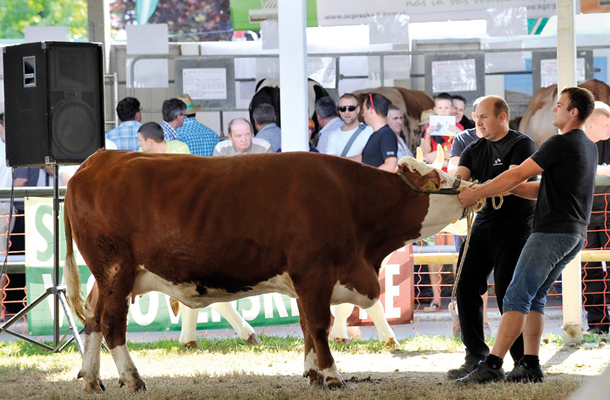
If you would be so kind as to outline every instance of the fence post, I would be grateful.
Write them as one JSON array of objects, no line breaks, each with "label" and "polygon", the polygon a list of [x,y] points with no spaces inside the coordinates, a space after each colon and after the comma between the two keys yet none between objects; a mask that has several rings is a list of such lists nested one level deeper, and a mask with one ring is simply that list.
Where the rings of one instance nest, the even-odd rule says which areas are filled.
[{"label": "fence post", "polygon": [[564,333],[564,345],[576,344],[581,345],[583,338],[583,332],[581,324],[582,318],[581,258],[579,253],[566,267],[562,274],[562,294],[563,316],[564,323],[562,329]]}]

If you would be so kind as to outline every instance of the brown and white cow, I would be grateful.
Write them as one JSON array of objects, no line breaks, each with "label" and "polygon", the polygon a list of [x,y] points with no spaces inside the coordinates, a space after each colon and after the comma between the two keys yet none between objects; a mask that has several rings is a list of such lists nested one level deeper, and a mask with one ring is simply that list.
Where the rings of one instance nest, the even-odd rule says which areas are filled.
[{"label": "brown and white cow", "polygon": [[[85,324],[85,346],[83,364],[79,374],[84,380],[86,390],[104,390],[99,372],[101,341],[105,338],[119,373],[119,383],[131,391],[147,389],[126,348],[126,323],[130,298],[154,290],[175,297],[191,309],[268,292],[278,292],[297,298],[305,343],[304,373],[311,384],[320,383],[330,387],[342,387],[343,383],[329,348],[330,305],[347,302],[366,308],[371,307],[379,297],[378,271],[385,256],[406,243],[432,235],[465,213],[455,194],[465,184],[410,158],[400,163],[400,173],[390,173],[342,158],[312,153],[279,153],[246,155],[239,157],[204,157],[100,150],[85,161],[69,183],[65,197],[65,224],[67,247],[65,274],[68,298],[74,312]],[[79,272],[74,262],[73,239],[100,287],[97,296],[89,296],[86,309],[81,294]],[[447,187],[451,194],[442,194],[436,188]]]},{"label": "brown and white cow", "polygon": [[[557,134],[557,128],[552,125],[552,109],[555,105],[557,100],[557,85],[555,84],[546,87],[540,88],[534,95],[523,114],[519,126],[520,131],[532,137],[538,147],[551,136]],[[610,86],[603,82],[596,79],[590,79],[578,85],[589,90],[593,93],[595,100],[610,104]]]}]

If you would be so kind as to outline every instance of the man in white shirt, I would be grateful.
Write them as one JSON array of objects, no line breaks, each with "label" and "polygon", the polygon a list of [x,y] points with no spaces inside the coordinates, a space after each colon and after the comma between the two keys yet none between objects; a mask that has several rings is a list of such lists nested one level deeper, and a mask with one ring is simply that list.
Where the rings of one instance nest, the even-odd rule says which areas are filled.
[{"label": "man in white shirt", "polygon": [[337,109],[339,113],[339,117],[343,121],[344,125],[337,129],[328,133],[328,140],[326,150],[326,154],[334,155],[348,158],[360,162],[362,151],[373,131],[371,127],[359,122],[360,107],[358,99],[353,93],[346,93],[341,96]]},{"label": "man in white shirt", "polygon": [[315,108],[316,116],[320,129],[318,133],[318,141],[316,147],[320,153],[326,153],[329,135],[329,133],[343,126],[343,122],[337,115],[337,111],[335,101],[330,97],[321,97],[315,104]]}]

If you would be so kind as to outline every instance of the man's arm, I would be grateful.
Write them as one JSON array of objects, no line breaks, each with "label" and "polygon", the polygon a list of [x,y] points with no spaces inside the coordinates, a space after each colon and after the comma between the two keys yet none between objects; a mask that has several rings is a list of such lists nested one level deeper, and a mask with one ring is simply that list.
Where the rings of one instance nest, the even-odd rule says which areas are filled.
[{"label": "man's arm", "polygon": [[510,191],[511,194],[527,199],[532,200],[536,200],[538,196],[539,187],[540,183],[538,180],[534,182],[525,182],[517,186]]},{"label": "man's arm", "polygon": [[384,163],[377,168],[393,173],[396,172],[397,164],[397,158],[395,157],[390,157],[386,158]]},{"label": "man's arm", "polygon": [[454,156],[450,157],[449,162],[447,167],[447,171],[450,175],[454,176],[458,171],[459,159],[461,158],[458,156]]},{"label": "man's arm", "polygon": [[351,160],[354,161],[358,162],[362,162],[362,155],[360,154],[352,157],[346,157],[346,158]]},{"label": "man's arm", "polygon": [[474,190],[470,188],[464,188],[458,197],[463,206],[470,206],[478,200],[505,193],[510,191],[516,186],[530,178],[543,172],[543,169],[535,162],[530,157],[517,167],[509,169],[493,179],[483,184]]},{"label": "man's arm", "polygon": [[[457,173],[455,175],[459,174],[461,175],[461,179],[466,180],[472,179],[471,178],[471,173],[470,169],[464,166],[458,166],[455,172]],[[458,157],[457,157],[458,159],[460,158]]]}]

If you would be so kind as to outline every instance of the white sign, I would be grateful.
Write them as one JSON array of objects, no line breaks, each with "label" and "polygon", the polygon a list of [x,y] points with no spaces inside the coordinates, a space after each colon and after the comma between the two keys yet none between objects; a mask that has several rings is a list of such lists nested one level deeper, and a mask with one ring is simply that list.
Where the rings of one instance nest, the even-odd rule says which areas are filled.
[{"label": "white sign", "polygon": [[464,60],[454,60],[432,61],[432,93],[449,92],[477,91],[475,59],[466,59]]},{"label": "white sign", "polygon": [[348,8],[343,1],[318,0],[316,5],[319,26],[367,24],[370,18],[381,16],[389,17],[404,14],[410,17],[411,22],[429,20],[431,16],[439,20],[441,14],[446,14],[445,19],[455,19],[450,16],[456,14],[473,15],[488,8],[536,7],[540,8],[548,6],[551,13],[556,0],[384,0],[382,8],[379,2],[364,0],[350,0]]},{"label": "white sign", "polygon": [[222,100],[227,99],[227,72],[225,68],[210,68],[186,69],[183,69],[183,91],[189,94],[193,100]]},{"label": "white sign", "polygon": [[455,136],[455,133],[448,129],[453,126],[454,128],[456,125],[456,116],[447,116],[431,115],[429,120],[429,124],[432,129],[430,136]]},{"label": "white sign", "polygon": [[[557,59],[542,59],[540,63],[541,87],[547,87],[553,84],[558,84]],[[578,58],[576,64],[576,77],[577,82],[583,82],[586,80],[585,75],[585,62],[584,58]]]}]

